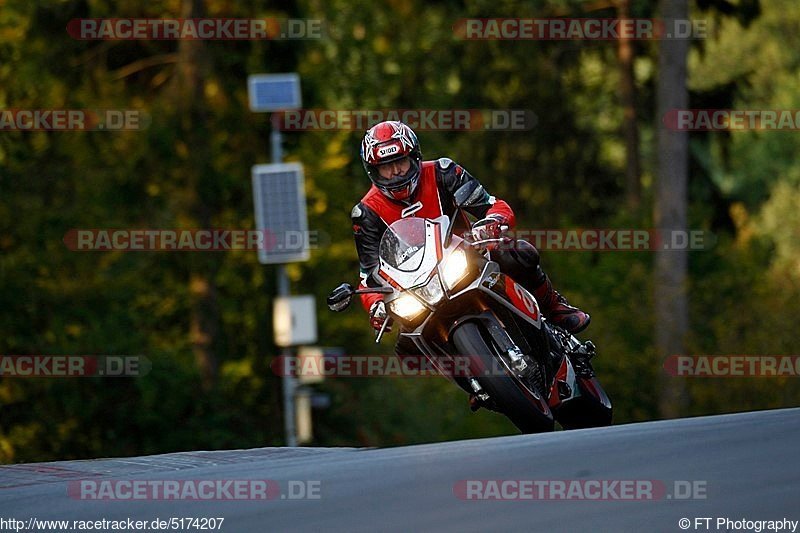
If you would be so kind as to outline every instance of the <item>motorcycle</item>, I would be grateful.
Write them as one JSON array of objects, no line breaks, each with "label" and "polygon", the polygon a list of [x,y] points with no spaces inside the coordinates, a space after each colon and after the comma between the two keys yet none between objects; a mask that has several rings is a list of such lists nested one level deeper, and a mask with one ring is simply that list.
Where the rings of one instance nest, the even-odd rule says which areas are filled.
[{"label": "motorcycle", "polygon": [[348,307],[354,294],[381,293],[389,316],[375,338],[379,343],[391,321],[401,324],[400,335],[407,337],[438,371],[472,396],[479,405],[507,416],[522,433],[553,432],[555,420],[565,429],[606,426],[611,424],[612,414],[611,402],[597,379],[589,360],[596,354],[592,341],[581,342],[574,335],[544,319],[534,295],[501,271],[498,264],[491,260],[487,247],[504,239],[469,240],[458,236],[454,231],[459,215],[465,219],[461,207],[482,188],[470,182],[455,193],[456,209],[453,215],[431,219],[411,217],[399,219],[387,228],[379,245],[379,262],[363,288],[355,289],[347,282],[333,290],[327,300],[330,310],[340,312]]}]

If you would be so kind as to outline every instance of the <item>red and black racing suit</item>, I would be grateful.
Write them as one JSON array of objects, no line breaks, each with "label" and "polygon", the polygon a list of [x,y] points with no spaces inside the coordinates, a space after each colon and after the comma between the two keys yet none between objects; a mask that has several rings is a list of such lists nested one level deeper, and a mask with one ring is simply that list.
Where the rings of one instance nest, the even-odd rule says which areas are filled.
[{"label": "red and black racing suit", "polygon": [[[360,263],[361,287],[366,287],[366,281],[379,261],[379,244],[384,233],[393,222],[408,216],[435,218],[445,215],[451,216],[455,209],[454,193],[457,189],[475,178],[461,166],[446,157],[433,161],[423,161],[420,178],[411,205],[390,200],[373,185],[364,197],[353,209],[351,215],[356,245]],[[539,266],[538,250],[524,241],[518,241],[510,252],[492,251],[492,259],[498,261],[502,272],[510,275],[522,284],[529,287],[538,285],[545,276]],[[484,194],[463,206],[464,211],[479,219],[496,214],[502,216],[506,225],[513,229],[516,217],[507,203],[492,196],[484,190]],[[382,298],[381,293],[360,294],[363,307],[369,312],[371,306]],[[396,353],[403,354],[415,349],[412,342],[405,343],[401,342],[395,347]]]}]

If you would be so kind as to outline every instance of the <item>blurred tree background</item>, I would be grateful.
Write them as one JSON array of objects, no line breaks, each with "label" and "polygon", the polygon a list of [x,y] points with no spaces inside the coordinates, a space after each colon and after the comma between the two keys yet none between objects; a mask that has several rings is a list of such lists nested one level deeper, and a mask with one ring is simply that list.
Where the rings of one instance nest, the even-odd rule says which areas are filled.
[{"label": "blurred tree background", "polygon": [[[455,158],[516,210],[521,228],[652,228],[656,166],[658,41],[468,41],[455,38],[453,24],[466,17],[658,17],[654,4],[646,1],[473,0],[469,1],[265,0],[0,0],[0,109],[138,108],[152,117],[147,130],[118,132],[0,132],[0,354],[143,354],[153,362],[152,372],[138,379],[0,379],[0,463],[283,445],[279,378],[269,368],[279,351],[272,343],[271,295],[275,293],[273,268],[260,265],[254,251],[202,253],[148,252],[71,252],[61,240],[71,228],[254,228],[250,166],[267,161],[268,117],[248,111],[246,77],[256,72],[300,72],[306,109],[532,109],[539,121],[530,131],[421,131],[423,156]],[[717,236],[713,249],[689,253],[688,276],[689,335],[683,341],[689,354],[798,354],[793,323],[800,309],[800,168],[794,161],[800,141],[795,131],[692,132],[689,139],[688,226]],[[615,423],[659,419],[659,385],[664,373],[655,345],[653,253],[544,251],[543,261],[560,290],[593,315],[589,336],[599,348],[595,366],[615,405]],[[687,81],[690,108],[800,109],[800,4],[791,0],[699,0],[690,3],[690,17],[708,21],[708,37],[690,44]],[[317,296],[320,345],[344,347],[348,354],[391,353],[393,337],[376,347],[364,313],[356,309],[335,316],[324,308],[324,296],[341,281],[355,281],[358,269],[348,213],[369,185],[357,155],[361,131],[323,130],[286,134],[285,158],[305,165],[310,227],[325,235],[309,262],[289,266],[294,292]],[[465,395],[443,379],[340,379],[318,385],[333,398],[331,408],[315,412],[315,445],[382,446],[516,433],[502,417],[484,411],[469,413]],[[288,17],[324,19],[327,36],[319,40],[217,41],[78,41],[64,31],[69,19],[79,18]],[[798,378],[686,380],[679,415],[696,415],[798,405]]]}]

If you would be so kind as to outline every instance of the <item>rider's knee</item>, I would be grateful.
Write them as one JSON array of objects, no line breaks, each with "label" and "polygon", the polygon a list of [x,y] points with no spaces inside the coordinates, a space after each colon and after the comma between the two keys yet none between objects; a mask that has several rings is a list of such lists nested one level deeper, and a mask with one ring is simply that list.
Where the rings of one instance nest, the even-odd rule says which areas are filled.
[{"label": "rider's knee", "polygon": [[496,250],[492,252],[492,259],[500,264],[502,271],[514,272],[521,269],[527,271],[536,269],[540,263],[540,256],[536,247],[527,241],[523,240],[517,240],[512,247],[508,249]]}]

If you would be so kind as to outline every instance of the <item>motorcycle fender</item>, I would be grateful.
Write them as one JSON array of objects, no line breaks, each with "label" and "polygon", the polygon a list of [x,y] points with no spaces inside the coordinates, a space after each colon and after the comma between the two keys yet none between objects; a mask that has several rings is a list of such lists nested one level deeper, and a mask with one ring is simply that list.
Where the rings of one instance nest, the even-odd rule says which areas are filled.
[{"label": "motorcycle fender", "polygon": [[509,308],[513,310],[520,316],[538,329],[542,329],[542,316],[537,302],[534,296],[521,285],[508,276],[498,271],[486,273],[479,283],[479,289]]}]

